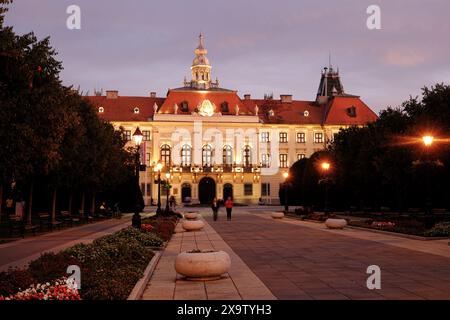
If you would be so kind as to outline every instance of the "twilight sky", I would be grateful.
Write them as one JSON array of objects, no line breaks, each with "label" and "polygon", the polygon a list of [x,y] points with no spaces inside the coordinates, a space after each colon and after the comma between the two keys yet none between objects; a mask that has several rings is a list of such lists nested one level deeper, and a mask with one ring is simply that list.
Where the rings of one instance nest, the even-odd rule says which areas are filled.
[{"label": "twilight sky", "polygon": [[[450,20],[447,15],[450,11],[450,2],[446,0],[211,0],[38,0],[15,0],[6,17],[6,25],[12,25],[18,34],[33,30],[40,39],[49,35],[64,65],[62,76],[64,84],[78,86],[92,94],[94,88],[117,89],[120,95],[146,96],[151,91],[156,91],[159,96],[165,96],[167,89],[180,86],[184,76],[190,77],[190,67],[200,31],[204,34],[209,58],[213,67],[212,76],[218,77],[222,87],[238,90],[238,94],[251,93],[253,98],[262,98],[265,93],[294,95],[294,99],[311,100],[315,98],[322,67],[328,65],[328,56],[331,51],[333,67],[339,67],[346,92],[358,95],[377,112],[389,105],[397,106],[411,95],[419,95],[421,87],[439,82],[450,83]],[[369,30],[366,25],[367,7],[374,3],[381,7],[382,30]],[[66,8],[73,3],[81,7],[81,30],[66,29]]]}]

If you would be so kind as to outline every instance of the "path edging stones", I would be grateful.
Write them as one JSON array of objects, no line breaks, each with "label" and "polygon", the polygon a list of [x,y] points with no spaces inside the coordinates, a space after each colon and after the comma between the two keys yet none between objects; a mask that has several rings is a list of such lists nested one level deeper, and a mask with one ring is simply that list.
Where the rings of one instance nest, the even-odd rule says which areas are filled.
[{"label": "path edging stones", "polygon": [[154,270],[161,256],[161,252],[154,252],[154,255],[150,261],[144,272],[143,276],[136,284],[127,299],[128,300],[140,300],[146,287],[150,280]]}]

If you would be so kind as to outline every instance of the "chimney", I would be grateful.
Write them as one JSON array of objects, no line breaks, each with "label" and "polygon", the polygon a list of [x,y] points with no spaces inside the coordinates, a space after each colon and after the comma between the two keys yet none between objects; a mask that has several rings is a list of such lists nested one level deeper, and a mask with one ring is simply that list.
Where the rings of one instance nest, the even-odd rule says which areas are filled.
[{"label": "chimney", "polygon": [[280,95],[281,102],[284,103],[292,103],[292,95]]},{"label": "chimney", "polygon": [[251,95],[249,94],[244,94],[244,99],[246,100],[250,100],[251,99]]},{"label": "chimney", "polygon": [[106,98],[109,99],[117,99],[118,97],[118,91],[116,90],[107,90],[106,93]]},{"label": "chimney", "polygon": [[150,98],[156,98],[156,92],[150,92]]}]

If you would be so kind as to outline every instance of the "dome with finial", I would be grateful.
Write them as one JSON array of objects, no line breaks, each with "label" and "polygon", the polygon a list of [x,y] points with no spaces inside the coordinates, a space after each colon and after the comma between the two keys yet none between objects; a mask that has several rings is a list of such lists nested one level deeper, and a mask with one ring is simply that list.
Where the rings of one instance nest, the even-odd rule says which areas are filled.
[{"label": "dome with finial", "polygon": [[199,44],[198,46],[195,50],[195,54],[196,56],[193,61],[192,66],[203,65],[210,65],[210,63],[206,55],[208,52],[206,48],[204,46],[204,38],[202,34],[200,34],[199,37]]}]

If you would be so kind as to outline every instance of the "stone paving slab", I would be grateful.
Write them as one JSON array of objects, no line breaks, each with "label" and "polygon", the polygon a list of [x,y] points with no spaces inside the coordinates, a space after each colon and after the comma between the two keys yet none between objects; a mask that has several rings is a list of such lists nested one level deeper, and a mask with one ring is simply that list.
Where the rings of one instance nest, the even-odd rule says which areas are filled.
[{"label": "stone paving slab", "polygon": [[[238,208],[233,215],[232,223],[220,219],[214,223],[210,217],[205,218],[226,242],[264,283],[278,299],[318,299],[322,300],[353,299],[375,300],[394,299],[435,299],[446,300],[450,299],[450,249],[443,241],[423,241],[353,229],[341,230],[327,230],[323,224],[311,223],[288,219],[274,220],[262,212],[252,213],[244,208]],[[369,265],[378,265],[381,269],[382,290],[368,290],[366,284],[368,275],[366,271]]]},{"label": "stone paving slab", "polygon": [[[205,220],[205,227],[200,232],[187,232],[175,233],[166,248],[142,297],[143,300],[255,300],[272,300],[276,298],[263,283],[249,268],[234,251],[230,248],[210,225]],[[197,248],[203,250],[222,250],[228,253],[231,259],[231,267],[229,272],[221,279],[213,281],[186,281],[179,275],[177,275],[174,267],[176,256],[183,251],[188,251]],[[176,230],[180,230],[178,225]]]},{"label": "stone paving slab", "polygon": [[[393,234],[375,232],[368,230],[363,230],[359,228],[346,228],[343,230],[334,230],[326,228],[323,223],[319,223],[308,221],[303,221],[286,218],[280,221],[282,222],[302,226],[336,234],[367,240],[379,242],[385,244],[407,249],[426,253],[439,255],[445,257],[450,258],[450,239],[431,240],[422,240],[397,236]],[[266,219],[272,219],[266,214],[258,215]]]}]

